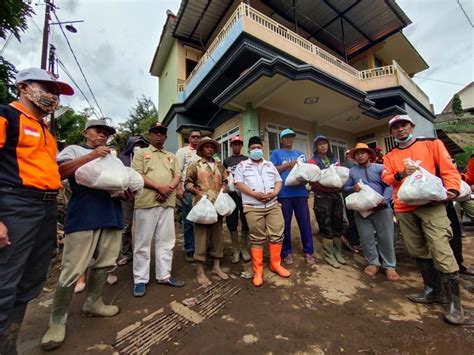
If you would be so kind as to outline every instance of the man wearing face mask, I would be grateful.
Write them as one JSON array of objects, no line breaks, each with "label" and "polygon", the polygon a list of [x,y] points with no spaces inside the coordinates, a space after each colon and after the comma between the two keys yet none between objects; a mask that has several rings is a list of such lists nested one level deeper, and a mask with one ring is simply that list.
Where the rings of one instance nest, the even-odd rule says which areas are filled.
[{"label": "man wearing face mask", "polygon": [[416,303],[432,304],[437,303],[448,303],[444,317],[449,324],[462,325],[465,321],[460,297],[459,280],[459,268],[449,243],[452,233],[446,209],[443,203],[430,203],[423,205],[412,205],[406,204],[399,200],[397,194],[404,180],[419,168],[406,163],[407,158],[416,161],[421,161],[420,165],[429,172],[440,177],[447,192],[447,201],[455,199],[460,194],[461,177],[451,160],[449,154],[441,141],[433,138],[414,138],[413,133],[415,126],[413,120],[407,115],[397,115],[389,121],[389,130],[398,145],[385,155],[382,179],[385,184],[393,186],[394,209],[409,254],[414,257],[422,276],[425,287],[421,293],[407,296],[409,300]]},{"label": "man wearing face mask", "polygon": [[56,239],[56,197],[62,184],[55,159],[57,152],[56,141],[48,130],[45,118],[59,105],[59,95],[71,95],[75,92],[68,84],[61,82],[44,70],[36,68],[24,69],[18,73],[16,82],[20,98],[10,104],[0,106],[0,330],[0,354],[16,354],[16,341],[28,302],[39,295],[46,277]]},{"label": "man wearing face mask", "polygon": [[235,186],[242,194],[243,209],[247,220],[250,232],[251,250],[254,276],[253,281],[254,286],[258,287],[263,284],[263,249],[268,239],[270,255],[270,270],[282,277],[287,278],[291,276],[290,272],[281,265],[281,257],[284,229],[283,213],[276,198],[282,189],[282,179],[279,172],[272,162],[263,159],[262,141],[258,135],[250,138],[248,147],[250,158],[238,164],[235,171],[234,180]]}]

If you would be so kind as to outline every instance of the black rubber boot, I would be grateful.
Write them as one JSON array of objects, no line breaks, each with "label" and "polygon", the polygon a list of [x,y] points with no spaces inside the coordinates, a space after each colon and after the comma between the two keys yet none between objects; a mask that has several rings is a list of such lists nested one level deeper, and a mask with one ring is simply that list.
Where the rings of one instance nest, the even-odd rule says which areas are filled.
[{"label": "black rubber boot", "polygon": [[16,304],[9,317],[11,322],[9,327],[6,331],[0,334],[0,355],[16,355],[17,353],[16,347],[20,329],[27,307],[27,303],[20,304]]},{"label": "black rubber boot", "polygon": [[442,273],[442,282],[447,295],[448,301],[444,318],[448,323],[455,325],[463,325],[465,322],[465,320],[460,297],[459,279],[459,275],[458,271],[453,273]]},{"label": "black rubber boot", "polygon": [[435,268],[432,259],[421,259],[417,258],[416,261],[419,269],[422,276],[425,287],[421,293],[408,295],[407,298],[411,301],[415,303],[431,304],[435,303],[439,303],[443,304],[447,303],[447,299],[442,287],[441,283],[441,279],[439,273]]}]

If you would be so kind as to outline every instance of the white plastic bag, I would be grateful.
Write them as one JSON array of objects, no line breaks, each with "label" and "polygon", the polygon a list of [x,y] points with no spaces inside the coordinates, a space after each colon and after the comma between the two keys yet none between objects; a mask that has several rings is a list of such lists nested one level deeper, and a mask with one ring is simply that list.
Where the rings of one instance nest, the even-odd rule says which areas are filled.
[{"label": "white plastic bag", "polygon": [[95,159],[85,164],[76,170],[75,174],[76,182],[81,185],[94,189],[100,190],[119,191],[124,191],[128,189],[130,179],[128,171],[122,162],[111,154],[108,154],[104,157]]},{"label": "white plastic bag", "polygon": [[457,201],[461,201],[459,202],[467,201],[471,199],[471,192],[472,194],[471,186],[463,180],[461,180],[460,192],[459,196],[454,200]]},{"label": "white plastic bag", "polygon": [[414,173],[407,177],[405,179],[398,192],[398,197],[401,202],[411,205],[423,205],[433,201],[441,201],[447,199],[447,194],[441,179],[427,171],[427,170],[420,166],[421,161],[414,162],[410,159],[407,159],[406,163],[416,165],[417,169]]},{"label": "white plastic bag", "polygon": [[349,177],[350,169],[346,167],[340,166],[334,166],[334,168],[341,179],[343,185],[346,183]]},{"label": "white plastic bag", "polygon": [[308,182],[314,182],[318,180],[321,174],[321,171],[317,165],[313,164],[304,163],[304,157],[303,155],[298,158],[296,163],[290,172],[285,181],[285,186],[293,186],[300,185],[304,184]]},{"label": "white plastic bag", "polygon": [[237,207],[234,201],[230,196],[230,195],[221,191],[215,201],[214,204],[215,209],[218,215],[223,216],[228,216],[232,214],[236,208]]},{"label": "white plastic bag", "polygon": [[233,174],[230,172],[228,172],[227,184],[229,192],[235,192],[236,190],[235,188]]},{"label": "white plastic bag", "polygon": [[203,196],[196,204],[191,210],[188,214],[186,218],[190,221],[194,223],[203,224],[207,224],[205,225],[216,223],[218,219],[218,216],[215,208],[213,204],[208,200],[207,196]]},{"label": "white plastic bag", "polygon": [[340,176],[336,170],[336,168],[334,165],[330,165],[328,169],[323,169],[320,176],[318,180],[318,183],[327,188],[341,188],[343,185],[343,183]]},{"label": "white plastic bag", "polygon": [[132,192],[137,194],[141,193],[144,187],[144,180],[142,176],[136,171],[130,167],[126,167],[126,169],[129,175],[129,184],[128,189]]},{"label": "white plastic bag", "polygon": [[360,186],[361,190],[358,192],[353,193],[345,198],[347,208],[351,210],[362,211],[369,211],[378,206],[380,202],[384,200],[383,196],[377,192],[368,185],[361,182],[356,183]]}]

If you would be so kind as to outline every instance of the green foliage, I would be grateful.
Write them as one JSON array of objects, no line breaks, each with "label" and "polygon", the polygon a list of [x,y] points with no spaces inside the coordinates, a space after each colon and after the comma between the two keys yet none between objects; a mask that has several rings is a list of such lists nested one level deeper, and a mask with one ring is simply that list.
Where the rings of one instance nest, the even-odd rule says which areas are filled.
[{"label": "green foliage", "polygon": [[84,131],[86,122],[91,114],[90,109],[86,109],[80,112],[75,112],[72,108],[68,108],[66,112],[62,115],[57,118],[58,131],[57,132],[57,139],[61,141],[64,140],[67,145],[76,144],[80,144],[84,142],[83,130]]},{"label": "green foliage", "polygon": [[137,103],[129,112],[129,118],[124,122],[119,124],[120,128],[120,132],[115,135],[111,143],[116,146],[123,152],[128,137],[135,135],[140,135],[147,136],[149,127],[154,123],[158,121],[158,111],[151,98],[142,95],[141,97],[137,99]]},{"label": "green foliage", "polygon": [[458,167],[465,168],[469,159],[472,154],[474,154],[474,145],[470,145],[472,146],[467,146],[463,147],[463,148],[465,152],[464,153],[456,154],[454,157],[458,165]]},{"label": "green foliage", "polygon": [[462,101],[461,100],[458,94],[455,94],[453,97],[452,107],[453,111],[456,115],[462,115],[463,113]]},{"label": "green foliage", "polygon": [[[27,28],[27,18],[31,16],[34,13],[30,5],[21,0],[2,0],[0,3],[0,39],[7,39],[7,36],[11,33],[18,40],[20,40],[20,33],[25,31]],[[0,104],[7,104],[16,98],[15,76],[17,72],[15,66],[0,56]]]},{"label": "green foliage", "polygon": [[474,133],[474,116],[466,116],[466,115],[461,118],[453,121],[445,122],[436,124],[435,126],[437,129],[441,129],[447,133]]},{"label": "green foliage", "polygon": [[17,96],[17,91],[15,83],[15,78],[17,71],[13,65],[1,56],[0,57],[0,104],[7,104],[15,100]]}]

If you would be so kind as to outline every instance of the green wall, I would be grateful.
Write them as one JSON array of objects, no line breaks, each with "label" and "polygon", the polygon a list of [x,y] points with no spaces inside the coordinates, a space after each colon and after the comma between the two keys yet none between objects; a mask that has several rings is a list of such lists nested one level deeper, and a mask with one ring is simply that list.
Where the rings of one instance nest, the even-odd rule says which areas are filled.
[{"label": "green wall", "polygon": [[159,78],[159,91],[158,100],[159,120],[162,121],[172,104],[176,103],[177,99],[177,42],[175,41],[164,66],[161,74]]}]

